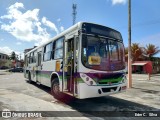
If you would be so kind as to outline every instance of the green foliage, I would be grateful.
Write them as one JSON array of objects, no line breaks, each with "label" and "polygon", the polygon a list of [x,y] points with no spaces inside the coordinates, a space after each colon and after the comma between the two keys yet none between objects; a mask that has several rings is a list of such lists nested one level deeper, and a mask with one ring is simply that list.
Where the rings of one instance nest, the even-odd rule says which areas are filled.
[{"label": "green foliage", "polygon": [[12,60],[16,60],[16,56],[15,52],[12,52],[10,58]]},{"label": "green foliage", "polygon": [[[152,57],[155,55],[160,52],[160,51],[159,47],[154,46],[156,45],[150,44],[146,45],[146,47],[142,47],[138,45],[140,44],[136,43],[133,43],[131,47],[131,51],[132,59],[133,61],[142,60],[152,60]],[[125,56],[127,60],[128,57],[128,48],[126,48],[125,51]]]},{"label": "green foliage", "polygon": [[143,52],[145,56],[146,56],[150,59],[149,60],[151,60],[151,58],[155,55],[160,52],[159,47],[156,47],[156,46],[152,44],[147,44],[149,45],[145,45],[147,46],[145,47]]}]

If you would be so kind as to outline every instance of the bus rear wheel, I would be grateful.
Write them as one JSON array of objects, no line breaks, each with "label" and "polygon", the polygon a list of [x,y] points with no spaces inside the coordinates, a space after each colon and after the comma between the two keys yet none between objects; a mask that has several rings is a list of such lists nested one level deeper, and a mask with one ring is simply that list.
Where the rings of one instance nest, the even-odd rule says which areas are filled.
[{"label": "bus rear wheel", "polygon": [[57,78],[54,78],[56,79],[52,80],[51,89],[51,93],[54,97],[59,99],[62,98],[62,93],[60,91],[59,83]]}]

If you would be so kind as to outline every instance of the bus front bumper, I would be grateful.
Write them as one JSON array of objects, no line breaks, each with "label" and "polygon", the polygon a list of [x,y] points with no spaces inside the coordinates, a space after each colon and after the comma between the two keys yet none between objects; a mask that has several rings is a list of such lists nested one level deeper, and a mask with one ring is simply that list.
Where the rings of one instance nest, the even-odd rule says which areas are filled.
[{"label": "bus front bumper", "polygon": [[127,85],[128,84],[124,83],[118,85],[110,86],[90,86],[85,83],[80,83],[79,86],[79,94],[78,98],[81,99],[87,98],[98,97],[105,96],[118,93],[123,92],[125,92],[127,87]]}]

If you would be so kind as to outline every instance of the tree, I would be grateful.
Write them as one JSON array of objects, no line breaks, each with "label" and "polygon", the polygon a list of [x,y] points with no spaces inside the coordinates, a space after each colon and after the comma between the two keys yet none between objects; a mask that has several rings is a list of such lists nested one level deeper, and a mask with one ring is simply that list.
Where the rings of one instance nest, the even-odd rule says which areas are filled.
[{"label": "tree", "polygon": [[142,58],[142,49],[139,45],[138,43],[133,43],[131,47],[132,60],[135,61],[143,59]]},{"label": "tree", "polygon": [[150,61],[151,59],[154,55],[155,55],[160,52],[159,47],[156,47],[156,46],[152,44],[147,44],[149,45],[145,45],[147,46],[143,48],[143,55],[146,56]]},{"label": "tree", "polygon": [[128,47],[126,47],[125,50],[125,61],[129,60],[128,59]]},{"label": "tree", "polygon": [[[139,45],[138,43],[133,43],[131,46],[131,51],[132,61],[136,61],[144,59],[143,58],[142,53],[142,49]],[[125,48],[125,60],[129,59],[128,58],[128,48],[129,47]]]},{"label": "tree", "polygon": [[16,60],[16,55],[14,51],[11,53],[10,59],[12,60]]}]

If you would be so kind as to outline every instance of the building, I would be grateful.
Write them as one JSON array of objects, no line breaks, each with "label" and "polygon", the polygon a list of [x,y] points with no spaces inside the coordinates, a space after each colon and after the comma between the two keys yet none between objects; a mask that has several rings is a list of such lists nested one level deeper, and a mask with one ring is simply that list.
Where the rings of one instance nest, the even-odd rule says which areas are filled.
[{"label": "building", "polygon": [[151,73],[149,74],[153,73],[153,69],[152,62],[150,61],[134,61],[132,64],[132,72],[135,73]]},{"label": "building", "polygon": [[0,68],[4,67],[11,68],[13,65],[11,61],[12,60],[10,60],[8,55],[3,53],[0,53]]},{"label": "building", "polygon": [[29,48],[24,50],[24,54],[28,52],[37,47],[37,46],[32,47],[34,48]]}]

